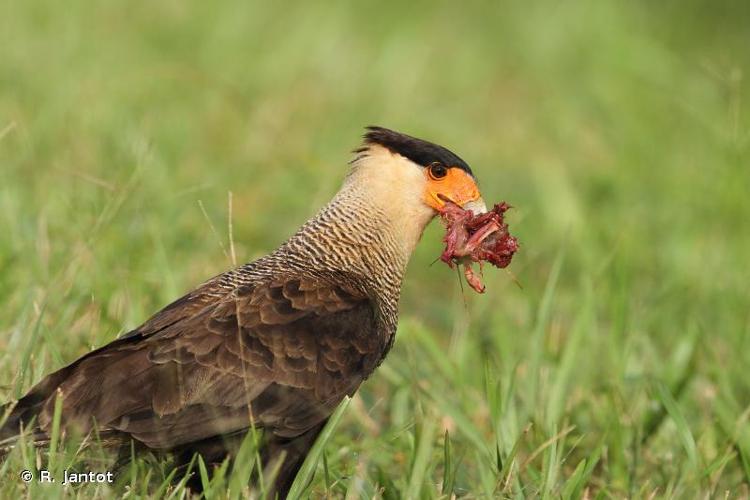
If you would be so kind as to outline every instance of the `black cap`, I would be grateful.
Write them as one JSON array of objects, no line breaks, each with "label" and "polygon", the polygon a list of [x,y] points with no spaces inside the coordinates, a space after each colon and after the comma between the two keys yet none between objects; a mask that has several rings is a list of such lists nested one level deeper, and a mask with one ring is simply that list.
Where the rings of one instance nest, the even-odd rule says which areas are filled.
[{"label": "black cap", "polygon": [[430,142],[388,129],[376,126],[368,126],[364,139],[366,144],[378,144],[388,149],[392,152],[399,154],[420,165],[426,167],[436,162],[440,163],[447,167],[457,167],[474,176],[468,164],[454,153],[446,148]]}]

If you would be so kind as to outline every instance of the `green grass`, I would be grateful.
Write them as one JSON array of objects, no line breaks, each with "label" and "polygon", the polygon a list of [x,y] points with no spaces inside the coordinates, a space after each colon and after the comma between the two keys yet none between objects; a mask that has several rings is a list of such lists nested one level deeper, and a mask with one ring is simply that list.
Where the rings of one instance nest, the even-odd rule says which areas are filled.
[{"label": "green grass", "polygon": [[[236,261],[252,260],[277,246],[336,191],[364,124],[389,126],[448,145],[473,165],[486,200],[512,203],[510,223],[522,246],[508,273],[489,270],[484,297],[462,290],[453,271],[432,262],[440,251],[441,227],[431,226],[413,258],[403,290],[401,321],[394,352],[352,400],[306,472],[313,480],[304,495],[356,498],[510,497],[517,498],[624,498],[747,497],[750,493],[750,266],[750,85],[748,2],[544,2],[540,3],[330,2],[151,2],[7,1],[0,7],[0,401],[17,397],[45,374],[135,326],[180,293],[231,266],[229,203]],[[138,458],[117,477],[116,484],[69,487],[20,482],[18,472],[51,463],[52,468],[107,469],[107,457],[96,446],[80,451],[76,440],[53,438],[53,457],[22,443],[0,467],[0,497],[186,498],[184,486],[170,486],[171,463],[151,457]],[[242,468],[217,474],[209,488],[215,498],[242,495],[257,454],[248,441]]]}]

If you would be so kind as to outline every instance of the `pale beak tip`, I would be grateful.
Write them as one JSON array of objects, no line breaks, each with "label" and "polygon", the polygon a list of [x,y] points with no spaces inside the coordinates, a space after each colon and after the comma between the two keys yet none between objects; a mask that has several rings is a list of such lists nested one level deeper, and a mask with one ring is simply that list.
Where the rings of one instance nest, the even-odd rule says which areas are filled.
[{"label": "pale beak tip", "polygon": [[462,208],[470,211],[476,215],[482,214],[487,212],[487,208],[484,201],[481,197],[477,199],[464,204]]}]

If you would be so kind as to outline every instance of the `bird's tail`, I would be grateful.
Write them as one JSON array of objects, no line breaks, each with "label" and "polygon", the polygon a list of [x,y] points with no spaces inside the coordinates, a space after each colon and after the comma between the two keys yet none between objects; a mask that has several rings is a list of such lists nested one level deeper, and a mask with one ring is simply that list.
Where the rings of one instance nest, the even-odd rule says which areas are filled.
[{"label": "bird's tail", "polygon": [[36,424],[35,411],[33,408],[19,405],[18,403],[10,402],[0,407],[0,459],[3,459],[14,447],[18,440],[23,436],[35,445],[43,446],[49,442],[47,434],[40,429]]},{"label": "bird's tail", "polygon": [[9,451],[21,436],[26,436],[36,444],[42,445],[48,442],[48,435],[38,426],[38,417],[44,406],[60,385],[70,374],[75,365],[69,365],[47,376],[35,386],[24,396],[16,402],[9,402],[0,407],[0,457]]},{"label": "bird's tail", "polygon": [[[0,408],[0,448],[6,441],[13,442],[22,434],[29,435],[42,444],[47,437],[46,431],[54,409],[57,391],[77,373],[81,378],[79,367],[86,361],[100,355],[105,355],[110,352],[117,353],[117,348],[138,339],[133,336],[126,336],[98,349],[91,351],[74,362],[48,375],[38,383],[25,395],[15,403],[7,403]],[[89,371],[94,371],[100,368],[95,366]]]}]

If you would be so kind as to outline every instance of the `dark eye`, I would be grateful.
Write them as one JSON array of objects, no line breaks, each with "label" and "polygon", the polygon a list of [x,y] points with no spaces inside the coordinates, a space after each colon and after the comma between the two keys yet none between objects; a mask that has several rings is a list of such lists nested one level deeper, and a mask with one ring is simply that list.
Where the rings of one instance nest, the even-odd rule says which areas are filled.
[{"label": "dark eye", "polygon": [[428,168],[428,173],[432,179],[440,179],[446,176],[449,170],[442,164],[437,162],[431,164]]}]

